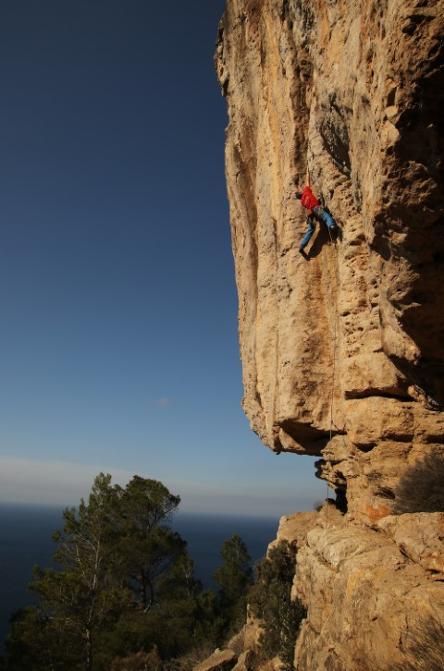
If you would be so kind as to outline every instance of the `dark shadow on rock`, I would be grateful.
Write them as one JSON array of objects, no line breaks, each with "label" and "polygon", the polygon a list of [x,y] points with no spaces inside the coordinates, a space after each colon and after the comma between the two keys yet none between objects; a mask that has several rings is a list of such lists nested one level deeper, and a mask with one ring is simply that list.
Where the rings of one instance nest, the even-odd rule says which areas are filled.
[{"label": "dark shadow on rock", "polygon": [[323,247],[328,241],[328,234],[325,228],[319,224],[317,224],[315,233],[313,237],[314,241],[308,253],[310,258],[316,258],[320,253]]},{"label": "dark shadow on rock", "polygon": [[401,478],[395,491],[395,501],[393,510],[395,514],[428,512],[426,513],[444,512],[444,453],[434,451],[424,457],[407,470]]},{"label": "dark shadow on rock", "polygon": [[341,105],[336,92],[332,92],[329,97],[329,105],[325,110],[319,130],[325,151],[329,154],[339,171],[346,176],[350,177],[351,171],[350,142],[348,126],[349,120],[349,111],[345,107]]},{"label": "dark shadow on rock", "polygon": [[401,663],[389,666],[386,671],[443,671],[444,649],[444,625],[435,618],[431,617],[426,620],[420,621],[414,630],[408,632],[406,640],[407,648],[407,660]]},{"label": "dark shadow on rock", "polygon": [[335,236],[330,237],[328,230],[325,224],[317,222],[316,230],[313,237],[314,241],[308,253],[309,258],[314,258],[318,256],[325,245],[329,245],[333,246],[337,240],[342,240],[342,231],[337,225],[337,230],[334,235]]},{"label": "dark shadow on rock", "polygon": [[[444,71],[441,65],[444,61],[444,40],[439,40],[430,58],[421,65],[423,75],[415,87],[412,101],[401,113],[396,125],[400,138],[393,148],[393,154],[399,175],[393,185],[394,192],[380,212],[375,215],[374,236],[371,247],[385,259],[403,259],[408,266],[410,281],[402,286],[393,281],[393,290],[388,286],[387,297],[393,308],[402,329],[416,344],[422,356],[413,361],[396,358],[396,351],[387,353],[409,382],[420,386],[440,407],[444,406],[444,314],[442,307],[444,300],[444,219],[443,210],[444,186]],[[420,198],[411,199],[412,188],[424,188]],[[403,236],[396,235],[401,229]]]}]

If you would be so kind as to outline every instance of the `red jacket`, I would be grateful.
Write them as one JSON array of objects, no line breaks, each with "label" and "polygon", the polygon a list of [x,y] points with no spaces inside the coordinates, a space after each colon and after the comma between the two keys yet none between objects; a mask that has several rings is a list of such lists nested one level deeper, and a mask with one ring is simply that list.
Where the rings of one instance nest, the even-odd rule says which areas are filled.
[{"label": "red jacket", "polygon": [[316,207],[320,207],[320,203],[315,196],[309,186],[305,186],[302,192],[301,203],[306,209],[310,210]]}]

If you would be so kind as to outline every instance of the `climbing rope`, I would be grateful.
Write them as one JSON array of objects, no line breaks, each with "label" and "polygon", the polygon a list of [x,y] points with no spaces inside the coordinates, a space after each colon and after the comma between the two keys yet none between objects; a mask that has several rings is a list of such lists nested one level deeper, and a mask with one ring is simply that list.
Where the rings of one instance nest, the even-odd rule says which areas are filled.
[{"label": "climbing rope", "polygon": [[[333,418],[334,396],[335,387],[336,367],[337,343],[337,334],[338,326],[337,309],[335,312],[333,339],[333,351],[332,374],[331,382],[330,403],[330,414],[329,440],[331,443],[333,431]],[[327,225],[327,228],[331,244],[335,247],[330,228]],[[337,288],[338,286],[338,279],[336,271],[336,263],[335,266],[335,282]],[[329,497],[329,489],[330,491],[328,480],[326,480],[327,486],[327,501]]]},{"label": "climbing rope", "polygon": [[[337,313],[336,311],[334,322],[333,350],[332,378],[331,388],[330,407],[330,419],[329,438],[330,442],[332,438],[333,424],[333,414],[334,394],[335,384],[336,362],[337,338],[337,326],[338,324]],[[335,247],[330,228],[327,227],[331,243]],[[335,276],[336,288],[338,285],[338,279],[336,273],[336,266],[335,269]]]},{"label": "climbing rope", "polygon": [[[333,417],[334,399],[336,371],[337,343],[338,322],[337,315],[337,311],[335,312],[333,342],[333,352],[332,375],[331,381],[330,404],[329,411],[330,417],[329,438],[329,442],[331,442],[333,434]],[[306,181],[309,187],[311,186],[311,179],[308,156],[310,149],[308,145],[307,150]],[[326,498],[328,501],[329,497],[330,489],[328,480],[326,480]],[[331,244],[335,247],[330,228],[327,225],[327,228]],[[336,262],[334,271],[336,287],[338,287],[338,279],[336,271]],[[324,200],[322,197],[322,206],[324,206]]]}]

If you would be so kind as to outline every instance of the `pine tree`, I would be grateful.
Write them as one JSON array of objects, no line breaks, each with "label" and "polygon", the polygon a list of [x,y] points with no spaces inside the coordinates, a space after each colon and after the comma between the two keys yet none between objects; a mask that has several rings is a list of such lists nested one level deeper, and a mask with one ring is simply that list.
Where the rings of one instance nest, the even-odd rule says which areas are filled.
[{"label": "pine tree", "polygon": [[260,642],[261,651],[264,658],[269,659],[279,654],[283,665],[283,671],[294,671],[293,661],[295,644],[301,622],[305,615],[305,610],[300,601],[291,601],[291,591],[296,565],[296,555],[285,540],[270,550],[267,556],[256,567],[256,581],[249,593],[248,600],[252,614],[262,621],[264,630]]},{"label": "pine tree", "polygon": [[66,509],[63,514],[63,529],[52,535],[57,547],[53,557],[57,568],[45,569],[35,568],[30,588],[38,598],[37,606],[25,609],[15,617],[7,643],[6,668],[15,671],[88,671],[110,668],[111,658],[150,649],[159,637],[166,653],[175,652],[187,643],[181,632],[180,643],[171,640],[174,634],[165,615],[166,602],[182,594],[182,608],[184,627],[180,627],[180,617],[176,618],[177,632],[189,625],[195,603],[185,602],[198,586],[193,577],[193,565],[186,552],[186,543],[166,525],[171,514],[177,509],[180,499],[172,495],[162,483],[135,476],[125,488],[111,485],[111,475],[100,474],[96,478],[87,501],[82,500],[77,508]]},{"label": "pine tree", "polygon": [[219,611],[225,624],[223,629],[227,630],[235,628],[244,622],[246,617],[246,595],[252,579],[251,559],[247,547],[239,535],[235,534],[223,544],[221,551],[223,563],[214,573],[214,580],[219,586]]},{"label": "pine tree", "polygon": [[169,527],[170,516],[177,510],[180,499],[170,493],[162,483],[136,476],[124,487],[111,484],[111,476],[100,474],[95,480],[87,501],[82,500],[77,508],[66,509],[63,514],[63,528],[52,536],[57,544],[54,556],[55,568],[45,569],[36,566],[31,588],[37,597],[36,605],[25,609],[14,618],[7,641],[5,658],[2,662],[5,671],[109,671],[114,659],[116,668],[135,667],[159,656],[164,670],[174,667],[174,659],[192,650],[200,650],[213,643],[220,645],[223,637],[245,617],[245,594],[251,579],[250,557],[243,541],[237,535],[226,541],[222,549],[223,565],[216,571],[219,593],[203,592],[201,584],[195,580],[193,563],[187,552],[185,541]]},{"label": "pine tree", "polygon": [[154,606],[160,597],[156,591],[166,579],[169,572],[173,570],[176,563],[182,561],[186,555],[186,542],[166,525],[172,513],[176,511],[180,502],[180,498],[171,494],[163,484],[157,481],[134,476],[124,490],[120,489],[121,531],[116,551],[120,559],[122,572],[128,576],[127,584],[142,608],[146,610]]},{"label": "pine tree", "polygon": [[111,475],[99,474],[95,479],[87,503],[82,499],[78,509],[72,508],[63,512],[64,523],[63,530],[54,534],[53,538],[58,546],[53,558],[59,566],[59,570],[36,568],[30,588],[39,596],[39,609],[43,615],[59,625],[69,638],[70,645],[79,652],[80,668],[90,671],[93,666],[94,650],[97,636],[101,629],[113,622],[117,614],[130,605],[130,594],[123,584],[118,572],[115,559],[114,545],[118,530],[117,526],[119,494],[111,484]]}]

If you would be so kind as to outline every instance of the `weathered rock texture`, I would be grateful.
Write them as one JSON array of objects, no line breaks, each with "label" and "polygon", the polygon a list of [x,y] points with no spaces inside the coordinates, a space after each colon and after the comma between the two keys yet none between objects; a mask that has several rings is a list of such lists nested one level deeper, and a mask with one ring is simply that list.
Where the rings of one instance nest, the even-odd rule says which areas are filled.
[{"label": "weathered rock texture", "polygon": [[[296,647],[296,668],[300,671],[390,671],[396,663],[402,668],[410,658],[409,651],[412,634],[420,638],[426,636],[424,631],[430,622],[438,622],[444,636],[444,575],[442,571],[444,552],[444,514],[426,515],[426,519],[421,519],[421,515],[403,515],[399,518],[388,517],[384,519],[385,534],[364,526],[351,525],[345,516],[341,518],[329,507],[319,515],[319,522],[307,535],[307,541],[298,554],[298,566],[293,591],[309,608],[308,618],[302,628]],[[421,666],[418,659],[418,670],[436,671],[440,667]],[[440,648],[444,653],[444,640]]]},{"label": "weathered rock texture", "polygon": [[[295,668],[299,671],[389,671],[402,669],[424,671],[439,671],[442,665],[432,666],[428,657],[419,659],[415,645],[420,641],[430,652],[431,656],[439,659],[444,650],[444,513],[391,515],[379,521],[376,529],[351,522],[329,502],[319,513],[296,513],[281,519],[276,539],[269,548],[284,540],[289,541],[297,554],[297,568],[293,588],[293,597],[301,599],[308,606],[308,617],[302,626],[295,650]],[[249,619],[241,632],[228,643],[224,652],[217,651],[194,671],[218,670],[221,659],[227,664],[223,671],[278,671],[281,667],[278,657],[265,663],[261,658],[259,643],[261,628],[257,620]],[[442,640],[429,640],[427,632],[432,622]]]},{"label": "weathered rock texture", "polygon": [[[239,328],[245,392],[243,406],[253,428],[270,448],[321,456],[320,475],[347,494],[349,512],[375,520],[391,511],[394,487],[401,472],[427,451],[444,452],[442,404],[444,400],[444,288],[443,129],[444,123],[443,0],[229,0],[219,31],[216,64],[229,112],[226,147],[226,167],[239,304]],[[342,238],[332,245],[325,230],[319,229],[312,244],[308,263],[298,253],[298,244],[305,227],[303,208],[292,196],[309,172],[315,192],[323,194],[341,229]]]},{"label": "weathered rock texture", "polygon": [[[216,67],[229,114],[226,144],[226,169],[239,304],[239,330],[245,392],[243,406],[254,430],[272,450],[319,456],[318,473],[335,489],[343,517],[329,504],[300,550],[295,590],[309,609],[297,648],[297,671],[358,671],[388,669],[390,662],[404,659],[408,631],[418,624],[418,613],[444,619],[442,518],[417,515],[394,518],[397,484],[426,454],[444,460],[444,216],[443,141],[444,119],[444,0],[229,0],[219,28]],[[308,262],[297,251],[305,226],[303,209],[293,196],[308,176],[339,224],[340,236],[334,243],[320,226],[311,244]]]}]

